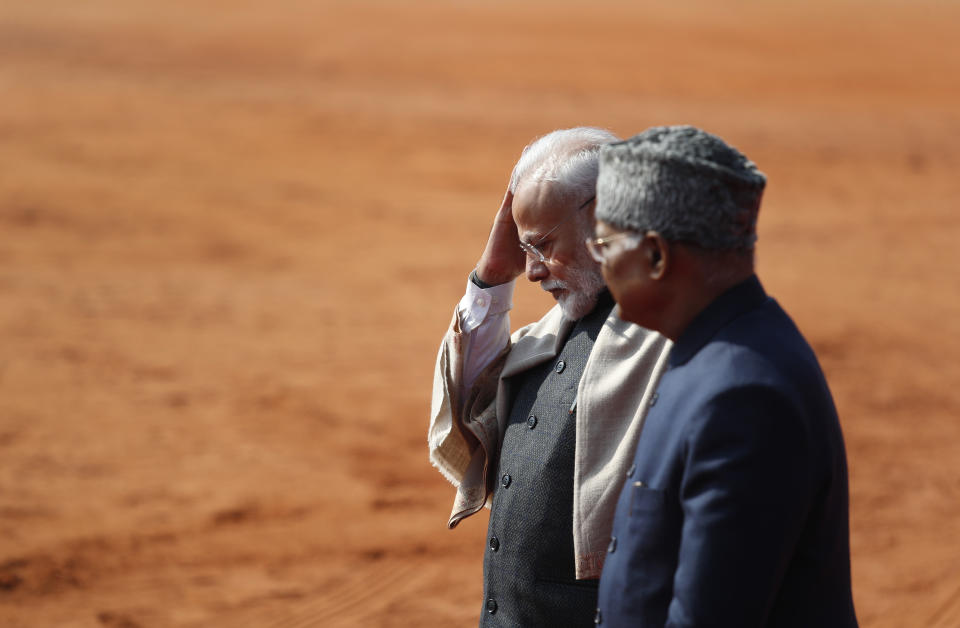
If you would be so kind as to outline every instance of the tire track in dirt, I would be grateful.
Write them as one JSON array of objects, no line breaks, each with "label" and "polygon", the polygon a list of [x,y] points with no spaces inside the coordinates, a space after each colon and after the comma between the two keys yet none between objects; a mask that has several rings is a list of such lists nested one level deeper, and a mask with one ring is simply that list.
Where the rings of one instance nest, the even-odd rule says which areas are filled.
[{"label": "tire track in dirt", "polygon": [[952,593],[939,607],[930,617],[930,618],[924,625],[930,628],[955,628],[960,625],[960,587],[957,587]]},{"label": "tire track in dirt", "polygon": [[422,589],[423,574],[421,567],[406,564],[386,565],[375,563],[348,572],[350,577],[339,586],[323,593],[319,599],[301,606],[286,617],[271,624],[268,628],[330,628],[365,625],[364,620],[371,620],[387,607],[411,593]]}]

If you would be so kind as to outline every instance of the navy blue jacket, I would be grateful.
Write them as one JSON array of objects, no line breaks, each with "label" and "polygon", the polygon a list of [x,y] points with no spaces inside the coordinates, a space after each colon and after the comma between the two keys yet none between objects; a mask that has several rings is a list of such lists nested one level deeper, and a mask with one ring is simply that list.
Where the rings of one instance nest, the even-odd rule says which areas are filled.
[{"label": "navy blue jacket", "polygon": [[847,470],[843,440],[833,401],[815,355],[788,316],[753,277],[720,296],[693,320],[672,348],[669,370],[663,376],[638,442],[635,461],[619,499],[608,553],[600,582],[598,620],[602,626],[856,627],[850,577]]}]

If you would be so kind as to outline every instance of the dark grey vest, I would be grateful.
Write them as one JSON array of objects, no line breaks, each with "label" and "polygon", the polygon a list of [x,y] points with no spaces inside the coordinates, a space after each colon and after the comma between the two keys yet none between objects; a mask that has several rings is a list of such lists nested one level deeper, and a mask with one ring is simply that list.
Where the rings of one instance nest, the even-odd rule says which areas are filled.
[{"label": "dark grey vest", "polygon": [[571,410],[584,367],[597,336],[613,305],[609,293],[604,292],[594,310],[573,326],[560,354],[554,359],[515,376],[511,386],[514,396],[510,418],[501,447],[484,561],[484,597],[480,626],[537,627],[592,626],[597,604],[597,580],[575,580],[572,522],[575,439],[575,414]]}]

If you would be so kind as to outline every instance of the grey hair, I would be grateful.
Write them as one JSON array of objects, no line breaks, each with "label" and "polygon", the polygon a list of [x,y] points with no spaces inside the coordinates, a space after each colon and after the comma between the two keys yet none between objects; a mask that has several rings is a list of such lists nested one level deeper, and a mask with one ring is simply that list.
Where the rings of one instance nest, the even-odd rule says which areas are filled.
[{"label": "grey hair", "polygon": [[691,126],[652,127],[628,140],[604,147],[601,152],[597,191],[596,217],[617,228],[641,231],[656,230],[668,240],[692,243],[711,250],[753,251],[756,240],[756,222],[766,178],[743,154],[716,136]]},{"label": "grey hair", "polygon": [[521,183],[557,183],[559,197],[565,202],[581,202],[594,195],[599,168],[599,155],[601,147],[612,142],[617,142],[621,139],[608,130],[592,127],[575,127],[575,128],[556,130],[537,139],[525,147],[511,175],[509,190],[515,193]]}]

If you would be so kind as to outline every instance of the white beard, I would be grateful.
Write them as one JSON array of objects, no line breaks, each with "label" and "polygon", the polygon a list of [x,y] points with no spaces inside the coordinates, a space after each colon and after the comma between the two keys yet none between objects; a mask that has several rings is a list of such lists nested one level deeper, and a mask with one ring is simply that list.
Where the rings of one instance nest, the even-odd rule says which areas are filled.
[{"label": "white beard", "polygon": [[569,279],[564,281],[554,279],[541,282],[541,287],[547,291],[559,289],[565,290],[565,294],[559,297],[557,301],[566,317],[572,320],[578,320],[592,311],[596,304],[598,295],[606,286],[601,273],[591,265],[587,269],[568,267],[567,272]]}]

